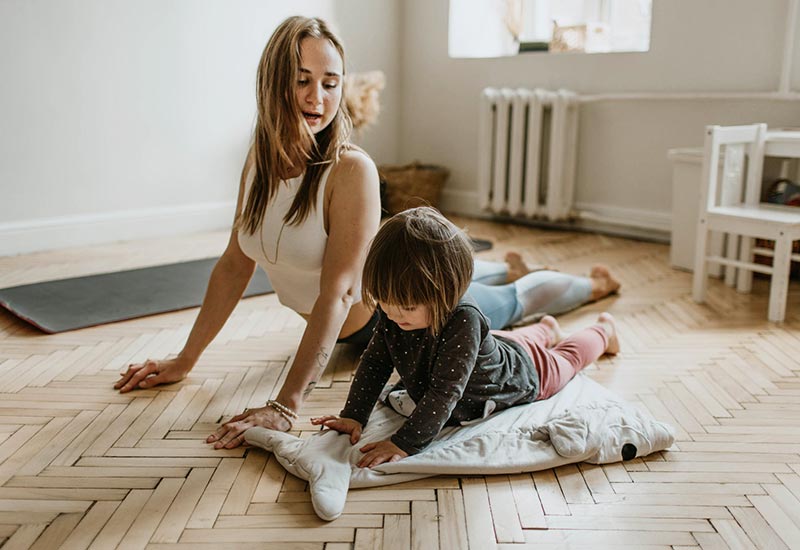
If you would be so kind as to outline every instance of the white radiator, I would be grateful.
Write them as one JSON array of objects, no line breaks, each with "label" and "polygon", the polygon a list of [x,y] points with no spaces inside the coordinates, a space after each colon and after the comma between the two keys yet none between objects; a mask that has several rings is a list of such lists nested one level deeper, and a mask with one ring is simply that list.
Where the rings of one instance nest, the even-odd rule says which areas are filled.
[{"label": "white radiator", "polygon": [[558,91],[486,88],[482,93],[479,122],[478,174],[480,207],[495,213],[534,218],[543,218],[551,221],[564,220],[571,216],[574,192],[578,118],[577,94],[564,90]]}]

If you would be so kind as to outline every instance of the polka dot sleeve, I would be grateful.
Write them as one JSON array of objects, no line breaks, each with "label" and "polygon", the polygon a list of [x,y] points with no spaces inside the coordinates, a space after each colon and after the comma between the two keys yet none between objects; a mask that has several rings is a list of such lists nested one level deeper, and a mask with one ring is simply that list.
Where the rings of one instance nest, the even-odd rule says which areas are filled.
[{"label": "polka dot sleeve", "polygon": [[344,409],[340,413],[341,417],[355,419],[365,426],[374,407],[382,391],[393,371],[393,364],[383,334],[385,330],[384,319],[382,315],[377,323],[373,335],[366,349],[362,355],[353,380]]}]

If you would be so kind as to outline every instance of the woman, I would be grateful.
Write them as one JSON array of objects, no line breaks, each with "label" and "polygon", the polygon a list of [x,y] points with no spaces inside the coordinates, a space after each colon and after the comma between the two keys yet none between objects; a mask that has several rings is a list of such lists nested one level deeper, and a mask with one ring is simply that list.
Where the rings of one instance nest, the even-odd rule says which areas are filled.
[{"label": "woman", "polygon": [[[345,67],[343,46],[322,20],[291,16],[276,29],[266,46],[259,65],[257,80],[258,113],[253,144],[241,175],[234,226],[226,249],[214,268],[202,306],[185,345],[176,358],[131,365],[114,386],[122,392],[183,380],[224,324],[246,288],[257,263],[265,269],[281,302],[300,314],[308,322],[284,384],[277,396],[263,407],[248,410],[232,418],[206,440],[217,448],[240,446],[246,428],[260,426],[284,431],[290,429],[298,411],[323,371],[336,342],[350,342],[366,347],[377,319],[376,312],[359,301],[361,273],[369,244],[378,229],[380,213],[379,182],[375,165],[363,151],[349,143],[351,123],[342,99]],[[521,262],[507,266],[484,263],[483,269],[476,269],[490,284],[507,283],[524,272]],[[499,286],[500,297],[484,291],[488,310],[514,296],[512,290]],[[503,323],[511,318],[505,305]]]},{"label": "woman", "polygon": [[351,338],[368,324],[374,312],[360,302],[360,276],[368,244],[378,229],[380,214],[379,182],[375,165],[364,152],[348,144],[351,122],[343,107],[344,51],[338,39],[321,20],[293,16],[279,25],[262,54],[257,77],[258,112],[253,145],[242,173],[234,227],[226,250],[214,268],[201,310],[183,349],[176,358],[131,366],[114,387],[124,392],[183,379],[224,324],[243,293],[258,263],[264,266],[281,302],[301,314],[308,324],[283,387],[271,405],[245,411],[208,438],[217,448],[240,445],[245,427],[257,425],[286,430],[326,364],[337,338]]}]

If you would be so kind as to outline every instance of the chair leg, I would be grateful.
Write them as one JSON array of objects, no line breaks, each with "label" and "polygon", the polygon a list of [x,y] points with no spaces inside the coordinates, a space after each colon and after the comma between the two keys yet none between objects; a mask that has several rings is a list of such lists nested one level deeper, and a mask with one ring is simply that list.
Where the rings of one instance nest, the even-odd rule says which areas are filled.
[{"label": "chair leg", "polygon": [[786,304],[788,296],[788,287],[790,271],[792,241],[782,234],[775,241],[775,247],[773,261],[773,269],[770,286],[769,304],[768,311],[768,321],[781,322],[785,319]]},{"label": "chair leg", "polygon": [[[710,231],[708,237],[707,252],[706,256],[714,255],[725,256],[725,234],[718,231]],[[715,278],[721,278],[724,274],[724,268],[727,267],[720,264],[708,264],[707,271],[708,276]]]},{"label": "chair leg", "polygon": [[[737,291],[743,293],[750,293],[752,288],[752,279],[753,273],[750,269],[739,268],[737,279]],[[740,252],[739,258],[741,262],[753,263],[754,259],[753,249],[754,239],[746,236],[742,236]]]},{"label": "chair leg", "polygon": [[[739,236],[729,232],[726,236],[726,250],[725,257],[729,259],[735,259],[739,258],[738,249]],[[737,278],[737,268],[734,266],[728,265],[724,267],[725,273],[725,284],[731,288],[735,285]]]},{"label": "chair leg", "polygon": [[705,220],[698,220],[697,230],[692,293],[694,302],[703,303],[705,299],[707,283],[708,269],[707,254],[709,233]]}]

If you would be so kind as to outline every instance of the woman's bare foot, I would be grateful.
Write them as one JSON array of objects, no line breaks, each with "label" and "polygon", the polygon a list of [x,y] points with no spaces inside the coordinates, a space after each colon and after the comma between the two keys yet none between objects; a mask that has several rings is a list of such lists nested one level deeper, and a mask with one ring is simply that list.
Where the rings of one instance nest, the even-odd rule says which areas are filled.
[{"label": "woman's bare foot", "polygon": [[598,318],[597,323],[605,332],[607,336],[607,345],[605,350],[605,354],[616,355],[620,350],[620,346],[614,317],[610,314],[606,312],[602,312]]},{"label": "woman's bare foot", "polygon": [[562,330],[557,320],[553,317],[549,315],[545,315],[539,322],[541,324],[546,326],[550,333],[550,340],[548,348],[555,346],[565,338],[566,334]]},{"label": "woman's bare foot", "polygon": [[507,252],[504,259],[508,267],[506,282],[511,283],[532,272],[544,270],[552,270],[552,268],[543,265],[529,266],[523,261],[521,255],[516,252]]},{"label": "woman's bare foot", "polygon": [[606,266],[598,264],[592,267],[590,274],[592,285],[592,290],[590,300],[595,301],[618,291],[622,284],[612,276]]}]

